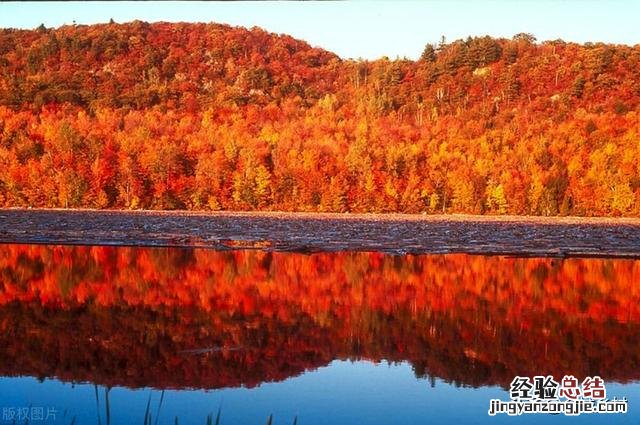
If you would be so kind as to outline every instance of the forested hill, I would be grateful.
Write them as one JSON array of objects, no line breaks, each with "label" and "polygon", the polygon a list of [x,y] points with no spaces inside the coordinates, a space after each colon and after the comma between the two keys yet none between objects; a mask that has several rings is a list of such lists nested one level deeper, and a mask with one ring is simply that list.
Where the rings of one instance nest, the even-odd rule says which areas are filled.
[{"label": "forested hill", "polygon": [[403,212],[562,215],[640,215],[640,46],[565,43],[561,40],[539,43],[529,34],[519,34],[509,40],[484,37],[427,45],[418,61],[382,58],[375,61],[344,60],[331,53],[285,35],[214,24],[134,23],[0,31],[0,206],[120,208]]}]

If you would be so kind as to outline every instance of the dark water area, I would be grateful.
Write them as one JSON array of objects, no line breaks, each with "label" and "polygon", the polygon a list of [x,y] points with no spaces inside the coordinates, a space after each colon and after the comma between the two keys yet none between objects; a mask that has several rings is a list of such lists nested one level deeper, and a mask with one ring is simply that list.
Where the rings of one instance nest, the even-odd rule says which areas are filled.
[{"label": "dark water area", "polygon": [[[146,417],[163,424],[205,424],[220,411],[220,424],[263,424],[271,414],[275,424],[365,424],[482,423],[602,423],[638,423],[640,417],[640,261],[632,259],[487,256],[460,254],[394,255],[376,252],[350,252],[296,253],[238,249],[223,251],[200,248],[153,248],[0,244],[0,404],[2,423],[13,423],[4,416],[19,408],[40,407],[47,418],[29,423],[90,424],[144,423]],[[574,419],[561,415],[487,416],[490,398],[509,399],[509,383],[517,376],[553,375],[558,380],[566,374],[581,379],[597,375],[604,378],[609,396],[629,399],[629,413],[614,415],[583,415]]]}]

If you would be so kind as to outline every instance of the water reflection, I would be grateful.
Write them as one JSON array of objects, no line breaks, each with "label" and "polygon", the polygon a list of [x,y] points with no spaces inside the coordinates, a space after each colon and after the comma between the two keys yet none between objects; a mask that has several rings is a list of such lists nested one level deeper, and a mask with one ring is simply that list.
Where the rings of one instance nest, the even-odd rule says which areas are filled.
[{"label": "water reflection", "polygon": [[640,378],[640,354],[636,348],[640,330],[640,261],[595,259],[531,259],[458,255],[392,256],[376,253],[322,253],[310,255],[253,251],[221,251],[182,249],[0,245],[0,375],[48,377],[113,386],[169,388],[202,388],[251,387],[267,382],[280,381],[338,360],[409,362],[416,376],[468,386],[499,385],[506,387],[515,375],[600,375],[608,381],[626,382]]}]

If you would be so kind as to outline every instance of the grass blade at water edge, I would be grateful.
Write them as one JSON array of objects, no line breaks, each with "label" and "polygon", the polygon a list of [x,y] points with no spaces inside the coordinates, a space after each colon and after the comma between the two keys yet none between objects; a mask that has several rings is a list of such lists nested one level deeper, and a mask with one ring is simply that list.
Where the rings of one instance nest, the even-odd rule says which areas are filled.
[{"label": "grass blade at water edge", "polygon": [[96,405],[97,421],[98,425],[101,425],[101,416],[100,412],[99,395],[97,384],[94,384],[95,393]]},{"label": "grass blade at water edge", "polygon": [[110,420],[111,416],[110,414],[110,410],[109,393],[111,388],[109,387],[105,389],[106,409],[106,419],[107,425],[110,425]]},{"label": "grass blade at water edge", "polygon": [[143,425],[150,425],[150,413],[149,411],[150,407],[150,403],[152,395],[152,393],[150,393],[149,396],[145,412],[144,420],[143,421]]},{"label": "grass blade at water edge", "polygon": [[220,425],[221,411],[221,407],[219,407],[216,417],[215,425]]},{"label": "grass blade at water edge", "polygon": [[166,390],[162,390],[160,399],[159,404],[157,409],[155,425],[158,425],[158,422],[160,415],[159,415],[161,407],[163,402],[165,391]]}]

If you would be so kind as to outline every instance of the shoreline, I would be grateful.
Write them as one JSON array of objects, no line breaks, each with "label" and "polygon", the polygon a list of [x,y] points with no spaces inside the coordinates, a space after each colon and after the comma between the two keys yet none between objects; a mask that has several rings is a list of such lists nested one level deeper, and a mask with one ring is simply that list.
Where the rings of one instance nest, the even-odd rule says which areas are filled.
[{"label": "shoreline", "polygon": [[175,247],[203,247],[217,249],[259,249],[271,251],[316,252],[349,251],[377,251],[395,254],[427,254],[458,253],[527,256],[640,258],[640,218],[588,217],[484,216],[471,215],[379,214],[217,211],[213,212],[134,210],[51,209],[0,208],[0,243]]},{"label": "shoreline", "polygon": [[83,208],[36,208],[14,207],[0,207],[0,218],[4,213],[17,211],[30,212],[80,213],[115,214],[127,215],[131,214],[168,216],[239,217],[279,217],[309,219],[334,219],[357,220],[396,221],[398,220],[419,221],[488,222],[515,222],[545,224],[612,224],[635,225],[640,226],[640,217],[584,216],[546,216],[524,215],[492,215],[453,213],[447,214],[411,213],[344,213],[269,210],[255,211],[227,210],[162,210],[140,209],[105,209]]}]

